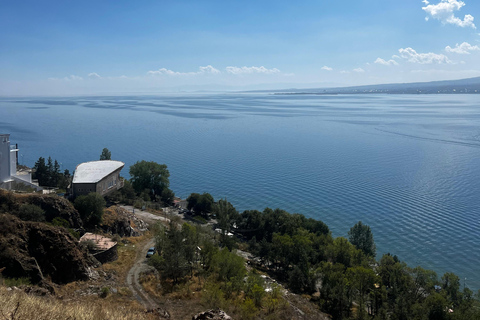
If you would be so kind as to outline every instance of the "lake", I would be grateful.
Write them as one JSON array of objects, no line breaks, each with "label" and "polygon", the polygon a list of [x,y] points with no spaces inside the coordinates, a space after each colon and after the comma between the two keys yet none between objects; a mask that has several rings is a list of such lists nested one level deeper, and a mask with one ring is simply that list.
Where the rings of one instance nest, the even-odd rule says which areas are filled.
[{"label": "lake", "polygon": [[477,95],[303,95],[233,94],[185,94],[146,96],[123,96],[44,98],[0,98],[0,133],[11,133],[10,142],[20,144],[20,162],[30,166],[41,156],[56,158],[64,169],[74,170],[79,163],[98,159],[103,148],[107,147],[112,153],[112,159],[127,163],[121,174],[128,177],[128,167],[140,159],[168,164],[171,186],[177,196],[185,197],[192,192],[209,192],[217,199],[226,198],[240,210],[250,209],[279,208],[322,220],[330,227],[334,236],[346,236],[349,229],[359,220],[371,226],[377,247],[377,257],[386,252],[394,254],[411,266],[417,265],[437,271],[440,277],[446,271],[455,272],[473,291],[480,288],[480,101]]}]

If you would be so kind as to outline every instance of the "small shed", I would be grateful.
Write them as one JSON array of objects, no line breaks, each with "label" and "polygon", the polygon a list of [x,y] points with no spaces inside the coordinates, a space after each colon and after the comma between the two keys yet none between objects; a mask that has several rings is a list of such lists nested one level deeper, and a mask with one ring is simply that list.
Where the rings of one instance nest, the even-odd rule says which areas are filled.
[{"label": "small shed", "polygon": [[80,243],[91,241],[95,244],[95,248],[89,248],[90,253],[101,263],[105,263],[114,261],[118,259],[117,246],[117,242],[115,242],[111,239],[107,237],[101,235],[90,233],[85,233],[79,240]]}]

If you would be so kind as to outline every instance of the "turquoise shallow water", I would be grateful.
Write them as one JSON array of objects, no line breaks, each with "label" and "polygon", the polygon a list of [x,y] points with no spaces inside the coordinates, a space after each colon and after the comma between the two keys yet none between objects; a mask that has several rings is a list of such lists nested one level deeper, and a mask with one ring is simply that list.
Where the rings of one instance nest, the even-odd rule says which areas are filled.
[{"label": "turquoise shallow water", "polygon": [[78,163],[97,159],[104,147],[110,148],[113,158],[127,163],[122,175],[128,176],[128,167],[136,161],[145,159],[167,164],[171,174],[171,186],[177,195],[184,197],[192,192],[210,192],[215,198],[225,197],[240,210],[276,207],[320,219],[327,223],[335,236],[346,236],[350,227],[360,220],[372,227],[379,254],[391,252],[409,264],[434,269],[440,275],[447,271],[454,271],[472,289],[480,289],[480,103],[477,95],[397,95],[315,96],[252,94],[186,94],[155,96],[89,97],[25,99],[0,98],[0,133],[11,133],[11,141],[19,143],[22,162],[32,166],[39,156],[56,158],[66,169],[73,170]]}]

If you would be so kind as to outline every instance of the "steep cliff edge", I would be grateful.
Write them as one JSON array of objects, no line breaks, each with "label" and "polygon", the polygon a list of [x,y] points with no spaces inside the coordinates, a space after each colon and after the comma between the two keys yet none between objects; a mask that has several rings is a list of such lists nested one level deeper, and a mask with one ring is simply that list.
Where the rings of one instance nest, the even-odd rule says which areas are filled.
[{"label": "steep cliff edge", "polygon": [[70,234],[65,229],[51,226],[42,223],[22,221],[11,214],[0,214],[0,268],[5,267],[3,275],[7,277],[29,277],[33,283],[38,283],[46,278],[60,284],[78,280],[84,280],[88,279],[89,266],[93,266],[95,262]]}]

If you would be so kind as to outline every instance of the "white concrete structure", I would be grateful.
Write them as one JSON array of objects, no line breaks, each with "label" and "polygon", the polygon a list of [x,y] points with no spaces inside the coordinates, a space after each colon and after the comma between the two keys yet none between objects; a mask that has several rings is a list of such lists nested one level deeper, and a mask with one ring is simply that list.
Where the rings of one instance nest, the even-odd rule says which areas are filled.
[{"label": "white concrete structure", "polygon": [[11,180],[11,166],[10,145],[9,134],[0,134],[0,184],[10,182]]},{"label": "white concrete structure", "polygon": [[119,174],[124,165],[122,161],[104,160],[100,161],[93,161],[80,164],[76,167],[72,183],[72,192],[75,197],[80,195],[87,194],[91,192],[96,192],[102,195],[106,195],[111,192],[119,189],[123,186],[123,182],[120,178]]},{"label": "white concrete structure", "polygon": [[32,188],[36,189],[37,191],[42,189],[37,185],[32,183],[31,170],[17,172],[18,153],[19,149],[18,149],[17,145],[13,146],[10,145],[9,134],[0,134],[0,188],[9,189],[15,189],[15,186],[18,184]]}]

